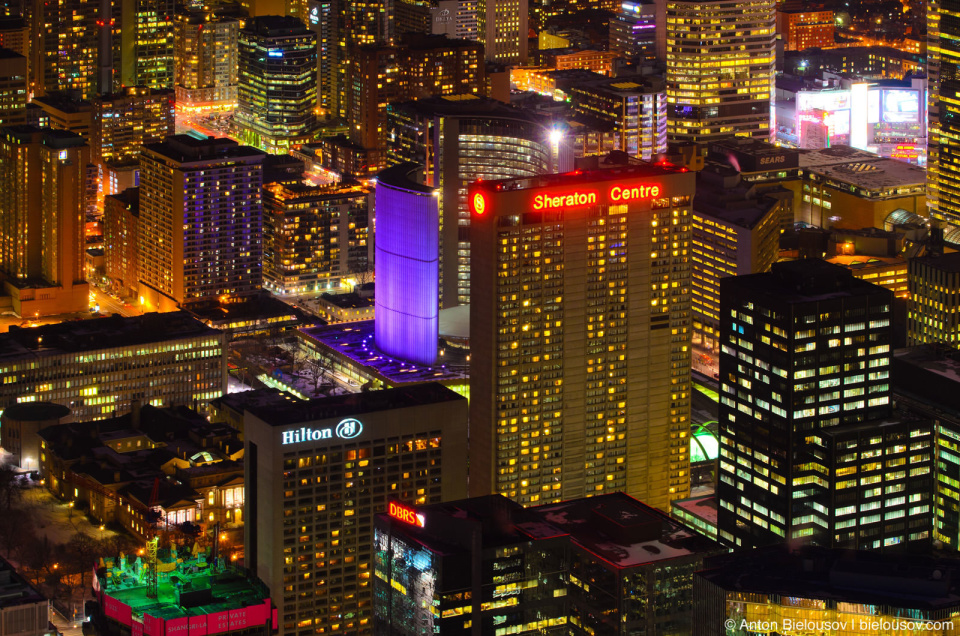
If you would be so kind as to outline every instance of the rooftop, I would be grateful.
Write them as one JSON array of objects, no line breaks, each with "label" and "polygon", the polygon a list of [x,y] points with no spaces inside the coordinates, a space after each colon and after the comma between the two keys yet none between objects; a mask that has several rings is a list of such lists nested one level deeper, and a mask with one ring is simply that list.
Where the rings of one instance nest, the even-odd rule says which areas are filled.
[{"label": "rooftop", "polygon": [[249,146],[242,146],[230,139],[212,137],[200,138],[187,134],[178,134],[167,137],[163,142],[144,145],[145,149],[176,161],[186,162],[216,159],[253,158],[262,160],[266,153]]},{"label": "rooftop", "polygon": [[633,178],[650,177],[660,177],[676,173],[683,173],[690,172],[684,167],[675,165],[663,161],[656,164],[650,163],[640,163],[619,167],[598,170],[576,171],[559,174],[552,174],[520,178],[489,181],[484,181],[483,185],[496,190],[510,191],[531,189],[556,186],[574,186],[578,184],[589,184],[606,181],[614,181]]},{"label": "rooftop", "polygon": [[293,398],[285,398],[283,402],[270,400],[265,404],[253,404],[247,406],[247,411],[259,418],[270,426],[282,426],[328,419],[362,415],[368,413],[419,406],[429,404],[466,399],[451,390],[435,382],[428,382],[404,387],[357,393],[305,400],[297,400]]},{"label": "rooftop", "polygon": [[909,555],[886,554],[875,551],[834,549],[808,547],[800,549],[777,546],[715,557],[705,562],[703,570],[695,574],[726,590],[823,600],[925,610],[959,606],[960,600],[960,560]]},{"label": "rooftop", "polygon": [[960,252],[952,252],[937,256],[925,256],[915,259],[918,264],[944,272],[951,273],[960,273]]},{"label": "rooftop", "polygon": [[31,356],[49,356],[130,346],[207,335],[220,335],[219,331],[207,327],[185,312],[151,313],[134,317],[114,316],[46,325],[30,328],[19,328],[11,326],[9,332],[0,334],[0,358],[19,358]]},{"label": "rooftop", "polygon": [[436,553],[449,554],[464,550],[445,532],[443,537],[429,534],[431,515],[440,515],[459,520],[472,521],[480,526],[482,547],[489,548],[549,539],[567,538],[573,546],[579,547],[616,568],[631,568],[692,555],[710,553],[722,550],[717,543],[624,493],[613,493],[538,507],[524,508],[499,494],[419,507],[427,520],[423,528],[404,527],[405,534]]},{"label": "rooftop", "polygon": [[[262,626],[270,618],[269,592],[259,579],[247,575],[243,569],[225,564],[221,559],[213,559],[207,549],[161,546],[157,551],[158,586],[155,599],[150,595],[145,563],[142,556],[132,554],[104,560],[107,565],[98,570],[97,576],[101,591],[107,596],[129,606],[130,614],[143,621],[145,615],[166,620],[188,617],[201,616],[243,608],[262,607],[256,619],[247,622]],[[122,607],[113,610],[119,612],[126,611]]]},{"label": "rooftop", "polygon": [[48,600],[43,596],[5,560],[0,559],[0,608],[7,608],[30,603],[44,603]]},{"label": "rooftop", "polygon": [[784,303],[803,303],[837,298],[879,294],[892,294],[887,290],[855,277],[847,268],[818,259],[804,259],[800,260],[775,263],[769,272],[726,278],[721,281],[721,295],[725,294],[727,289],[751,290],[761,297],[765,296]]},{"label": "rooftop", "polygon": [[[926,170],[912,164],[892,159],[872,156],[868,159],[860,161],[847,161],[834,165],[809,166],[805,168],[811,173],[868,190],[876,190],[909,186],[926,186]],[[803,167],[803,156],[801,156],[801,167]]]},{"label": "rooftop", "polygon": [[494,99],[470,94],[465,95],[451,95],[432,97],[402,103],[389,106],[389,110],[405,111],[428,117],[484,117],[494,119],[507,119],[524,121],[533,125],[542,126],[539,120],[526,111],[509,105]]},{"label": "rooftop", "polygon": [[717,505],[717,499],[715,494],[707,495],[674,501],[670,504],[674,507],[678,508],[715,526],[717,523],[718,510]]},{"label": "rooftop", "polygon": [[469,364],[464,353],[448,349],[440,359],[442,363],[436,366],[430,367],[415,364],[388,356],[379,351],[374,344],[374,321],[369,320],[334,325],[304,328],[300,330],[305,337],[314,341],[337,356],[341,356],[349,360],[351,364],[366,371],[368,375],[381,378],[386,383],[392,385],[432,382],[466,381],[469,376]]},{"label": "rooftop", "polygon": [[373,298],[364,298],[353,292],[339,294],[325,293],[321,294],[319,298],[325,302],[342,309],[350,309],[367,308],[372,306],[376,303]]},{"label": "rooftop", "polygon": [[733,167],[722,164],[710,164],[707,168],[697,173],[696,193],[693,202],[694,214],[705,214],[725,222],[747,229],[752,229],[778,205],[775,199],[754,194],[748,186],[740,182],[739,174]]}]

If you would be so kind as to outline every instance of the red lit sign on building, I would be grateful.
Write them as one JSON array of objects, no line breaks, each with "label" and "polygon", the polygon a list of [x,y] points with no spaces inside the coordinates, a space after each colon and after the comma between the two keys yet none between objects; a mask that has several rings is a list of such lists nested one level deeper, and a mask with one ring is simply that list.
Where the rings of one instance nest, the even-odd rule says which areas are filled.
[{"label": "red lit sign on building", "polygon": [[418,513],[413,509],[397,502],[389,502],[388,513],[390,517],[418,527],[424,528],[424,515]]},{"label": "red lit sign on building", "polygon": [[[532,191],[529,206],[533,211],[556,210],[600,204],[615,204],[620,205],[642,200],[663,196],[663,188],[660,184],[628,183],[616,183],[607,187],[605,192],[594,188],[554,190],[540,190]],[[474,192],[470,198],[472,211],[480,216],[490,209],[488,198],[484,192]]]},{"label": "red lit sign on building", "polygon": [[473,195],[472,200],[473,211],[478,215],[484,214],[486,207],[486,199],[483,194],[478,192]]}]

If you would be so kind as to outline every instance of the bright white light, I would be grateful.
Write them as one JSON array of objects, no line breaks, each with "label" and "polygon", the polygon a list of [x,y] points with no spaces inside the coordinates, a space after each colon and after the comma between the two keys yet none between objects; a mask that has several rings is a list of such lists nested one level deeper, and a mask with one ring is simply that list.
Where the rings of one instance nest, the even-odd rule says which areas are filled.
[{"label": "bright white light", "polygon": [[559,144],[563,136],[562,131],[558,129],[551,129],[549,135],[549,139],[551,143],[555,146]]}]

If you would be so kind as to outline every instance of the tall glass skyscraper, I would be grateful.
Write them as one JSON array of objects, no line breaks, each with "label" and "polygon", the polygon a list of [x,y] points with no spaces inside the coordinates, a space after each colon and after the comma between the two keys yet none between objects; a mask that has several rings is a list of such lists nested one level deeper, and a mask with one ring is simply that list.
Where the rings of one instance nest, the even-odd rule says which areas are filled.
[{"label": "tall glass skyscraper", "polygon": [[943,15],[953,16],[960,10],[960,3],[956,0],[930,0],[927,13],[928,63],[928,203],[933,217],[960,225],[960,127],[960,22],[953,18],[942,19]]},{"label": "tall glass skyscraper", "polygon": [[317,54],[316,33],[310,30],[297,18],[290,16],[264,16],[249,20],[239,36],[239,75],[238,108],[235,118],[242,137],[245,142],[271,152],[285,152],[288,148],[310,141],[316,129]]},{"label": "tall glass skyscraper", "polygon": [[775,0],[668,0],[666,4],[668,133],[671,140],[705,143],[715,139],[738,136],[771,140],[775,131],[772,123],[775,71]]}]

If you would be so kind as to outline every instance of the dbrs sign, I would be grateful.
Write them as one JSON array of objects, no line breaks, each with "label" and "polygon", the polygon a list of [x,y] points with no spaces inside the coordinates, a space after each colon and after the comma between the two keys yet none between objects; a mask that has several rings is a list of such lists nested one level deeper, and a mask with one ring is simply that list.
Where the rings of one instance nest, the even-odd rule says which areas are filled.
[{"label": "dbrs sign", "polygon": [[413,509],[401,503],[390,501],[388,511],[389,516],[400,521],[422,528],[424,527],[424,515],[418,513]]}]

